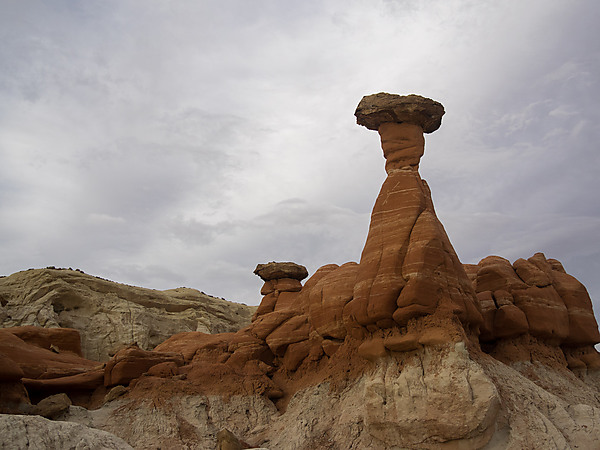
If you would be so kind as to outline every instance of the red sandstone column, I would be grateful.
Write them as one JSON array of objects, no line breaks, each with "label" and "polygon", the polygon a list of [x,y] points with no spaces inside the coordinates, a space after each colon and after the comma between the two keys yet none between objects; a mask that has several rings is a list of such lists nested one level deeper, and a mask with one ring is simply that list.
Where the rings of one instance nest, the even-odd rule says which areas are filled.
[{"label": "red sandstone column", "polygon": [[441,224],[435,214],[427,184],[420,177],[418,170],[420,159],[424,152],[424,132],[433,132],[440,126],[444,108],[438,102],[415,95],[401,96],[381,93],[363,98],[356,111],[357,123],[379,132],[388,176],[384,182],[372,212],[370,228],[360,261],[353,298],[344,309],[345,320],[351,328],[353,323],[372,330],[406,324],[411,318],[434,313],[438,308],[444,308],[460,317],[464,323],[480,324],[481,316],[472,286]]}]

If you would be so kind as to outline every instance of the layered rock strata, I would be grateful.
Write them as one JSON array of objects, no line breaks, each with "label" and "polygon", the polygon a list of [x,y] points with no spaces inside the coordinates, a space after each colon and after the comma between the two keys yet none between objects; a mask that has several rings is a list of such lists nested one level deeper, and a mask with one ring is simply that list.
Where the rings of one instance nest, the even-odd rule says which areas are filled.
[{"label": "layered rock strata", "polygon": [[439,103],[417,96],[404,97],[381,93],[363,98],[356,111],[357,122],[379,132],[388,176],[384,182],[372,212],[370,228],[360,262],[352,299],[346,308],[348,320],[370,330],[406,325],[410,319],[434,313],[438,307],[457,313],[464,325],[478,327],[482,319],[473,288],[441,224],[435,214],[428,185],[419,177],[418,167],[424,148],[423,131],[432,132],[439,127],[444,110]]},{"label": "layered rock strata", "polygon": [[308,276],[308,272],[305,267],[291,262],[273,262],[266,264],[259,264],[253,272],[257,275],[265,282],[260,292],[263,298],[258,308],[253,317],[252,322],[259,316],[274,311],[276,306],[281,309],[290,301],[296,298],[295,293],[299,292],[302,288],[301,280]]},{"label": "layered rock strata", "polygon": [[188,331],[198,331],[209,333],[236,331],[249,323],[255,308],[209,296],[194,289],[180,288],[163,291],[134,287],[116,283],[73,270],[47,268],[23,271],[6,277],[0,277],[0,327],[33,326],[51,328],[71,328],[80,331],[82,352],[86,358],[105,362],[119,350],[133,343],[146,350],[150,350],[173,334]]},{"label": "layered rock strata", "polygon": [[[547,259],[543,253],[537,253],[528,259],[519,259],[512,263],[500,256],[491,256],[483,259],[478,264],[466,267],[472,279],[483,313],[484,321],[479,339],[486,350],[500,360],[526,359],[522,353],[532,353],[531,343],[541,343],[557,350],[557,358],[566,361],[568,368],[581,375],[585,375],[589,369],[594,371],[600,369],[600,359],[594,347],[600,340],[600,333],[593,313],[591,300],[585,287],[575,278],[567,273],[561,263],[554,259]],[[519,351],[514,352],[515,341]]]}]

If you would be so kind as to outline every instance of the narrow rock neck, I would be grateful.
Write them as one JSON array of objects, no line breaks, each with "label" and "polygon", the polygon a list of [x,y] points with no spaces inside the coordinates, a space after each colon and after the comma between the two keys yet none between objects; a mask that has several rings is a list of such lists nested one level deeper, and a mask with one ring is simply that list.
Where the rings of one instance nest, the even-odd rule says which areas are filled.
[{"label": "narrow rock neck", "polygon": [[418,170],[420,159],[424,153],[424,146],[425,142],[421,126],[405,123],[396,123],[388,122],[380,125],[378,130],[381,140],[381,144],[386,162],[385,170],[389,174],[396,170],[410,168],[414,170]]}]

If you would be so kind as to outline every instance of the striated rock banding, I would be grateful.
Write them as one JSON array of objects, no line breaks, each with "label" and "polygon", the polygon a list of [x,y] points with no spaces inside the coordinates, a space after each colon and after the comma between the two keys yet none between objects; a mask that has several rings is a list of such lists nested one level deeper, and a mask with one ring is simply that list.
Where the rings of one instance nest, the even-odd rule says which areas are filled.
[{"label": "striated rock banding", "polygon": [[[87,358],[99,361],[106,361],[119,350],[134,342],[144,350],[150,350],[177,332],[198,331],[209,333],[236,331],[249,323],[255,308],[213,297],[191,288],[180,288],[161,291],[130,286],[109,281],[74,270],[46,268],[22,271],[0,279],[0,295],[3,305],[0,309],[0,327],[32,326],[49,328],[70,328],[80,332],[82,354]],[[60,349],[64,344],[58,343]]]},{"label": "striated rock banding", "polygon": [[[423,126],[433,132],[439,125],[444,108],[433,100],[415,96],[402,97],[385,94],[363,97],[356,113],[358,124],[365,124],[366,117],[378,118],[381,123],[377,126],[381,139],[388,176],[383,185],[373,210],[369,232],[358,269],[353,298],[346,307],[347,323],[369,328],[390,328],[396,324],[404,326],[413,318],[434,313],[439,306],[459,314],[463,323],[478,327],[482,319],[473,288],[440,222],[436,217],[428,186],[419,176],[418,165],[424,149]],[[436,118],[437,127],[424,121],[425,116]],[[396,114],[390,115],[389,110],[393,107]]]}]

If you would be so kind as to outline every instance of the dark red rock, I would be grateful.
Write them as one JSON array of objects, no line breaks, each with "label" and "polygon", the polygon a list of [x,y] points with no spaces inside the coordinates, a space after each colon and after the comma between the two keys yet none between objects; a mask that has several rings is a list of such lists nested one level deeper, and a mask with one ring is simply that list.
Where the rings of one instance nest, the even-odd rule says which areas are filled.
[{"label": "dark red rock", "polygon": [[567,308],[569,327],[569,333],[563,344],[570,345],[594,345],[600,342],[600,335],[595,317],[593,311],[591,299],[584,285],[579,282],[576,278],[564,272],[562,265],[556,270],[551,271],[552,285],[556,290]]},{"label": "dark red rock", "polygon": [[0,382],[8,382],[19,381],[24,377],[24,373],[17,363],[7,356],[1,353],[0,354]]},{"label": "dark red rock", "polygon": [[6,329],[0,329],[0,353],[2,353],[16,363],[24,373],[24,377],[29,378],[54,378],[62,376],[69,376],[85,372],[99,365],[99,363],[81,357],[71,352],[56,353],[36,345],[29,344]]},{"label": "dark red rock", "polygon": [[132,346],[118,352],[106,365],[104,372],[104,385],[108,387],[119,384],[126,385],[146,372],[152,367],[160,363],[171,362],[175,363],[178,367],[184,364],[183,354],[149,351],[143,350],[136,346]]},{"label": "dark red rock", "polygon": [[22,326],[18,327],[4,328],[3,330],[10,332],[27,343],[38,347],[56,352],[70,352],[82,357],[81,340],[79,331],[71,328],[47,328],[31,326]]},{"label": "dark red rock", "polygon": [[326,275],[320,279],[318,283],[310,290],[309,301],[309,320],[321,337],[327,338],[344,339],[346,335],[346,327],[344,323],[344,308],[349,301],[353,298],[353,294],[358,266],[356,263],[348,263],[331,271]]}]

